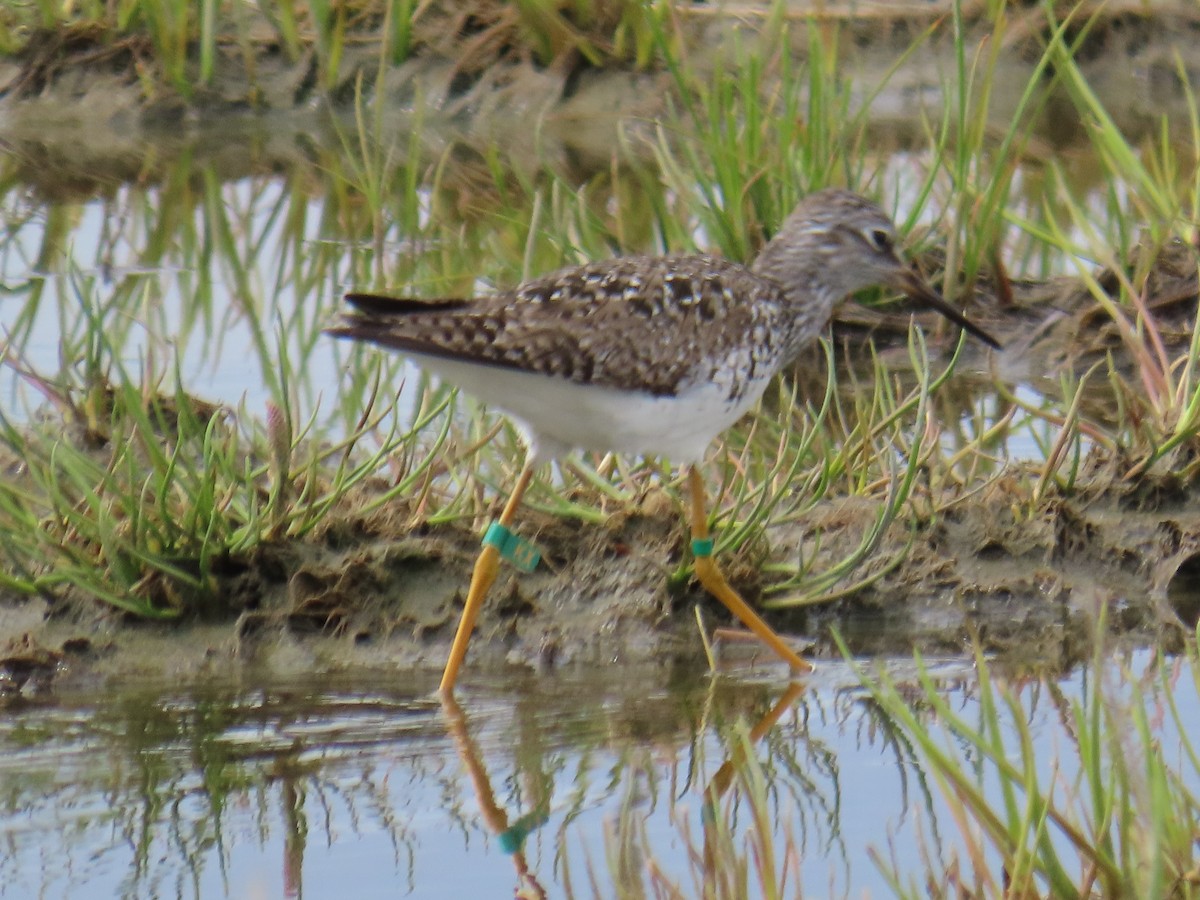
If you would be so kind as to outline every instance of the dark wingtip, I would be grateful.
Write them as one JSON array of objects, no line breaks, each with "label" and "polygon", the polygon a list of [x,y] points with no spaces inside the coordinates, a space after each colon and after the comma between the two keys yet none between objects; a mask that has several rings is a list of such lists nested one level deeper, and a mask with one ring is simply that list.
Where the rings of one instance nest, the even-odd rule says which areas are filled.
[{"label": "dark wingtip", "polygon": [[331,337],[372,343],[387,348],[438,355],[440,349],[416,338],[412,332],[420,332],[417,316],[458,311],[471,307],[473,301],[454,298],[427,300],[399,297],[363,292],[350,292],[344,296],[352,310],[343,313],[331,324],[323,329],[323,333]]},{"label": "dark wingtip", "polygon": [[471,302],[467,300],[454,298],[427,300],[397,297],[363,292],[353,292],[345,294],[345,300],[359,312],[376,316],[409,315],[421,313],[444,312],[462,308]]}]

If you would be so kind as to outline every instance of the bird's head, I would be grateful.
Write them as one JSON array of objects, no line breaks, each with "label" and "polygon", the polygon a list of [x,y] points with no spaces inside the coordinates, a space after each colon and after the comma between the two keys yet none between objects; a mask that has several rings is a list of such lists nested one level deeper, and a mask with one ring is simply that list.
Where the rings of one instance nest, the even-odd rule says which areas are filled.
[{"label": "bird's head", "polygon": [[876,203],[844,189],[829,189],[807,196],[785,221],[777,234],[763,249],[753,264],[754,271],[777,282],[804,317],[822,329],[841,301],[868,287],[885,286],[896,290],[943,315],[995,349],[1001,345],[989,334],[969,321],[929,285],[899,256],[895,224]]}]

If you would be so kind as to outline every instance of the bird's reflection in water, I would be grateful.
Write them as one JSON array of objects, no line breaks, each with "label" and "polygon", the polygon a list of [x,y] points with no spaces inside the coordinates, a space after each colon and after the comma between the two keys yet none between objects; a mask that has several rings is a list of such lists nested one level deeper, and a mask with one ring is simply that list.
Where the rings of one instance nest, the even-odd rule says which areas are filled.
[{"label": "bird's reflection in water", "polygon": [[501,849],[513,859],[517,877],[517,886],[513,895],[521,900],[545,900],[547,893],[529,868],[524,849],[525,841],[531,833],[548,820],[549,799],[547,794],[539,792],[532,810],[510,823],[507,812],[497,803],[480,749],[471,736],[464,711],[451,694],[447,693],[441,697],[448,729],[460,759],[470,778],[485,825],[498,839]]},{"label": "bird's reflection in water", "polygon": [[[466,714],[452,695],[444,694],[442,701],[448,731],[473,787],[484,824],[497,838],[501,849],[512,857],[517,877],[514,896],[520,900],[544,900],[548,895],[529,865],[524,849],[526,840],[538,828],[550,819],[549,784],[544,784],[532,791],[533,801],[529,810],[513,821],[497,801],[479,745],[472,737]],[[805,690],[802,684],[793,681],[766,713],[749,730],[747,739],[734,742],[729,754],[703,791],[704,867],[705,880],[718,875],[716,869],[720,864],[720,854],[714,850],[717,839],[722,798],[727,794],[739,769],[746,763],[748,750],[764,738],[788,710],[794,706]]]}]

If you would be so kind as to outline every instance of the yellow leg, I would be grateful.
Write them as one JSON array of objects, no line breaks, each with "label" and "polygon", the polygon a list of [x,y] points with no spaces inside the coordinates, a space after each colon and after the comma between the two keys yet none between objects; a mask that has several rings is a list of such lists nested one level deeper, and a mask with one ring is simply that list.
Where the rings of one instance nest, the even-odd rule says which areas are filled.
[{"label": "yellow leg", "polygon": [[735,770],[745,762],[745,748],[760,741],[785,713],[799,698],[804,690],[804,685],[797,682],[791,682],[774,706],[751,729],[746,744],[737,744],[736,748],[717,770],[705,790],[706,801],[713,804],[724,795],[730,786]]},{"label": "yellow leg", "polygon": [[[443,694],[451,693],[466,655],[468,644],[484,600],[498,573],[499,567],[499,551],[495,546],[486,545],[478,557],[460,621],[444,671],[439,690]],[[517,509],[532,477],[533,467],[527,462],[498,520],[505,528],[511,527]]]},{"label": "yellow leg", "polygon": [[[696,575],[706,590],[725,605],[742,623],[772,649],[795,670],[802,672],[812,671],[813,665],[803,659],[783,641],[781,637],[756,614],[729,584],[711,556],[696,556],[695,563]],[[705,492],[699,471],[694,466],[689,469],[689,481],[691,496],[691,529],[693,540],[707,540],[709,535],[705,503]]]}]

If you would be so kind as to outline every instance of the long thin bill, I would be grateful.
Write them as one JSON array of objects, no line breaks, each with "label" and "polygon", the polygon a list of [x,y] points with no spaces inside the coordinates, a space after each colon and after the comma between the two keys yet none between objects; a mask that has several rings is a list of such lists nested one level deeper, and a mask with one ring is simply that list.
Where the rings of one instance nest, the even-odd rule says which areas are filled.
[{"label": "long thin bill", "polygon": [[948,302],[913,271],[905,270],[893,281],[893,286],[906,294],[914,300],[935,310],[971,334],[997,350],[1003,349],[1001,343],[987,332],[967,319],[960,311]]}]

